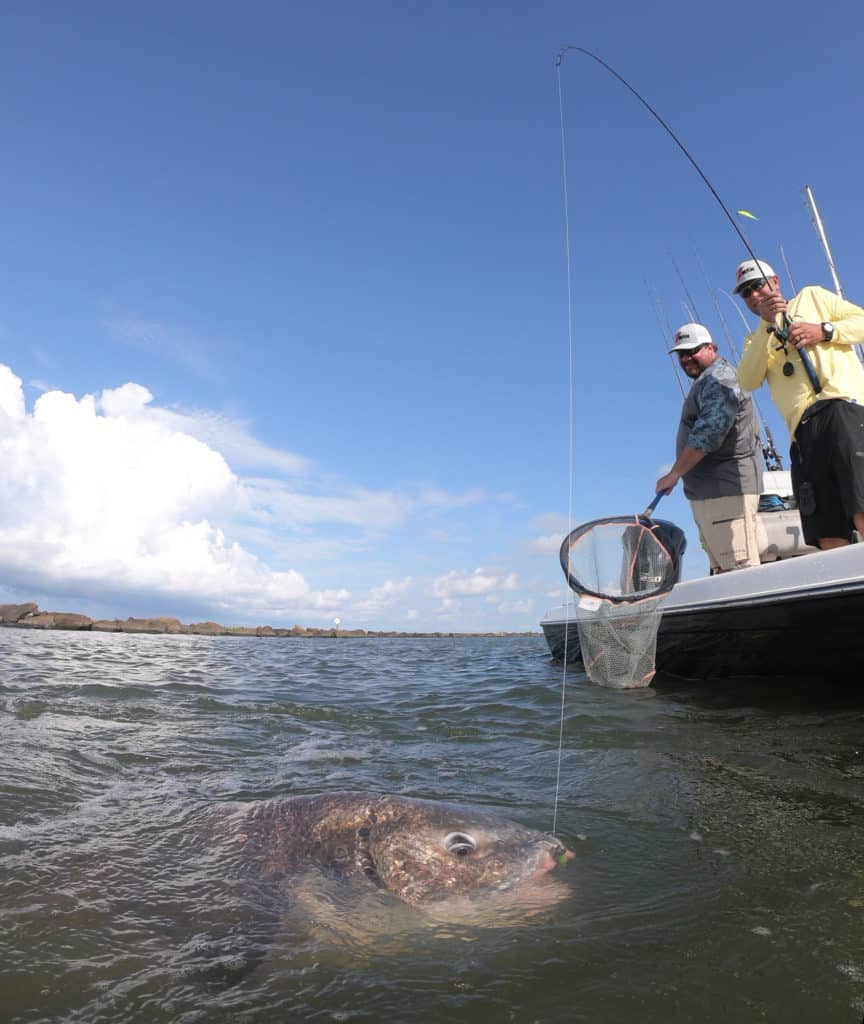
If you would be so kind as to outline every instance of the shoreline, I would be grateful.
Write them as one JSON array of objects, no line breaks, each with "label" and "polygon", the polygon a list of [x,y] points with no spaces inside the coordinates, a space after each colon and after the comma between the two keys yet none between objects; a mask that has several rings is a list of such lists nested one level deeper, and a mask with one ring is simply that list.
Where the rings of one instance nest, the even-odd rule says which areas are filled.
[{"label": "shoreline", "polygon": [[227,626],[211,621],[187,624],[174,617],[159,616],[147,618],[129,617],[125,619],[93,619],[81,613],[53,611],[41,611],[34,602],[20,604],[0,604],[0,627],[31,629],[125,633],[132,634],[226,636],[243,636],[273,638],[301,638],[312,637],[335,638],[449,638],[522,637],[543,635],[538,631],[518,632],[501,631],[491,632],[426,632],[382,631],[356,629],[350,630],[299,626],[286,627],[258,626]]}]

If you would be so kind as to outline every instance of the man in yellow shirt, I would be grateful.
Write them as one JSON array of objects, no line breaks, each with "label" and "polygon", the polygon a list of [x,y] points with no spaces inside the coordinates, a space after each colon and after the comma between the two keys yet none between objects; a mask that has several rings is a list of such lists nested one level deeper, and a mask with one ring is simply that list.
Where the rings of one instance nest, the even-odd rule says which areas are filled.
[{"label": "man in yellow shirt", "polygon": [[[809,285],[787,302],[782,296],[778,277],[766,262],[748,259],[737,268],[735,289],[750,310],[761,317],[758,327],[747,336],[737,374],[743,390],[754,391],[767,379],[772,399],[786,421],[792,442],[790,451],[793,488],[798,503],[805,541],[826,549],[849,544],[853,528],[864,536],[864,370],[854,346],[864,342],[864,309],[823,288]],[[822,388],[817,394],[798,353],[807,352]],[[777,314],[784,314],[788,326],[785,340],[774,327]]]}]

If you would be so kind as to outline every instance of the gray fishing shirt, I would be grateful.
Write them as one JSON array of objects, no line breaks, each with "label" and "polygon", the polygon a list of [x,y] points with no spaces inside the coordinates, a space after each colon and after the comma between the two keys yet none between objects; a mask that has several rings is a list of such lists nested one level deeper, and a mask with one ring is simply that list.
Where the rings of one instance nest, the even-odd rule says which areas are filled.
[{"label": "gray fishing shirt", "polygon": [[684,494],[689,500],[702,500],[744,494],[758,494],[762,488],[762,469],[760,433],[751,398],[741,390],[735,368],[719,355],[713,363],[696,378],[684,403],[676,441],[676,457],[688,446],[706,453],[703,459],[683,477]]}]

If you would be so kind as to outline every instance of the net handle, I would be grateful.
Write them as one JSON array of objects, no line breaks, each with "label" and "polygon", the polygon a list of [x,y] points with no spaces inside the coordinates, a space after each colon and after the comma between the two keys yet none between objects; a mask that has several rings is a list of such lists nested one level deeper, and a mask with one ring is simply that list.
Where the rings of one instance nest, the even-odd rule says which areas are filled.
[{"label": "net handle", "polygon": [[662,491],[657,493],[643,514],[644,517],[650,519],[665,492]]}]

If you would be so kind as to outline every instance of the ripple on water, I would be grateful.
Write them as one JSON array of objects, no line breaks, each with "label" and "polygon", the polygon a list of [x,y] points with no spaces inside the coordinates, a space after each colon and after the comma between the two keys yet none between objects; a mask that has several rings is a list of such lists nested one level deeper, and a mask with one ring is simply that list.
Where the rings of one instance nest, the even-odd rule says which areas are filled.
[{"label": "ripple on water", "polygon": [[[741,687],[661,685],[649,695],[608,692],[549,662],[542,639],[274,641],[83,634],[38,634],[0,630],[0,1002],[11,1021],[162,1022],[313,1020],[486,1021],[700,1020],[844,1020],[864,999],[860,928],[864,888],[864,811],[861,703],[803,690],[763,693]],[[485,932],[468,927],[380,928],[382,909],[374,892],[357,902],[355,919],[340,912],[342,892],[332,879],[313,875],[281,892],[279,916],[262,894],[243,895],[225,881],[232,820],[225,805],[337,789],[387,791],[488,807],[535,828],[556,830],[577,855],[568,869],[577,895],[532,922]],[[202,988],[200,974],[184,972],[202,922],[243,926],[263,919],[262,963],[232,988]],[[201,965],[216,970],[227,950],[200,948]],[[565,715],[556,806],[562,683]],[[222,835],[211,827],[216,814],[226,814]]]}]

